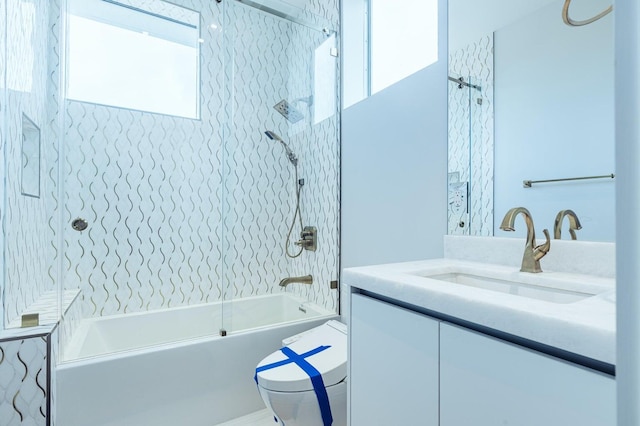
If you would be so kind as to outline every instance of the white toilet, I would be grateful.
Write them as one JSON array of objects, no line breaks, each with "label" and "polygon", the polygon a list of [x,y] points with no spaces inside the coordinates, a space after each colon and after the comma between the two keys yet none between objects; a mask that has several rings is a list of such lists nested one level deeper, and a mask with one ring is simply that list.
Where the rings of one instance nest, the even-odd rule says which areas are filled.
[{"label": "white toilet", "polygon": [[331,320],[302,334],[283,341],[286,346],[263,359],[256,368],[256,380],[262,399],[274,415],[276,421],[285,426],[346,426],[347,382],[347,327],[340,322]]}]

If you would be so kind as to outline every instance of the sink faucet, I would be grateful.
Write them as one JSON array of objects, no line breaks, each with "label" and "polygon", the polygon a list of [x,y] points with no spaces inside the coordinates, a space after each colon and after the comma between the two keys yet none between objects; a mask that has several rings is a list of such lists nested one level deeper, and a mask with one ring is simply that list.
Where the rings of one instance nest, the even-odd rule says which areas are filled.
[{"label": "sink faucet", "polygon": [[291,277],[285,278],[280,281],[279,286],[284,287],[292,283],[311,284],[313,283],[313,280],[312,275],[308,275],[304,276],[296,277]]},{"label": "sink faucet", "polygon": [[554,231],[554,239],[561,239],[561,229],[564,217],[568,217],[569,223],[569,231],[572,240],[577,240],[575,230],[580,230],[582,227],[580,222],[577,216],[574,211],[570,210],[560,210],[555,218]]},{"label": "sink faucet", "polygon": [[521,267],[520,271],[525,272],[537,273],[542,272],[539,261],[543,257],[545,256],[550,249],[550,236],[547,229],[542,230],[546,237],[546,243],[541,245],[536,245],[534,225],[530,212],[525,207],[517,207],[509,210],[506,214],[499,228],[506,231],[515,231],[514,225],[515,219],[518,214],[522,214],[527,226],[527,232],[526,243]]}]

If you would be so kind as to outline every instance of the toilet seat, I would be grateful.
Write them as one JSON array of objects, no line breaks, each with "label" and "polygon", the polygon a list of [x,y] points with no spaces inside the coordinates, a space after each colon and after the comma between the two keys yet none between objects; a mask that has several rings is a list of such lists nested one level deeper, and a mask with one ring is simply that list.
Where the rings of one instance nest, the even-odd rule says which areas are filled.
[{"label": "toilet seat", "polygon": [[256,380],[259,386],[267,390],[282,392],[301,392],[314,390],[314,386],[308,373],[304,370],[293,360],[297,357],[301,357],[321,374],[325,388],[344,381],[347,375],[347,349],[346,326],[336,321],[330,321],[310,331],[292,344],[265,357],[257,366]]}]

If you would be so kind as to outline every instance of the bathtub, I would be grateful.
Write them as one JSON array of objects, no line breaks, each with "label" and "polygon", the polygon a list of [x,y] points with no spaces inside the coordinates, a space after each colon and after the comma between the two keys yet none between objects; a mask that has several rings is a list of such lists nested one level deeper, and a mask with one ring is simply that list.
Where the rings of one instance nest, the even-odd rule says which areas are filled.
[{"label": "bathtub", "polygon": [[[57,368],[57,424],[64,426],[174,426],[179,425],[210,426],[265,408],[253,380],[254,368],[263,357],[280,348],[282,339],[336,318],[336,314],[286,293],[254,297],[229,302],[208,304],[149,312],[88,319],[81,321],[71,341],[62,352],[63,361]],[[220,337],[221,328],[227,329],[227,336]]]}]

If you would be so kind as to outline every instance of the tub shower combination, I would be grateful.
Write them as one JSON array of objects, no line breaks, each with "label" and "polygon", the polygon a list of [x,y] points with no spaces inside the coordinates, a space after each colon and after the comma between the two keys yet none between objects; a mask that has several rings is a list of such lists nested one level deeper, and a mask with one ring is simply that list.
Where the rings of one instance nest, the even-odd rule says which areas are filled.
[{"label": "tub shower combination", "polygon": [[[257,363],[282,346],[282,340],[338,317],[339,133],[338,61],[336,54],[339,1],[305,2],[304,9],[294,10],[290,2],[271,1],[269,9],[247,0],[65,0],[69,32],[59,39],[69,41],[62,47],[61,68],[84,62],[74,55],[83,31],[113,26],[110,31],[132,39],[131,46],[163,46],[158,60],[170,58],[159,70],[171,71],[173,47],[193,60],[175,85],[165,84],[153,93],[160,96],[164,85],[194,89],[188,115],[82,100],[83,98],[62,98],[60,132],[64,147],[61,289],[80,295],[61,318],[58,365],[56,371],[55,424],[63,426],[211,426],[265,408],[253,378]],[[130,60],[154,49],[129,52],[127,43],[112,50],[123,51],[132,76],[136,66]],[[77,73],[60,70],[72,82]]]}]

